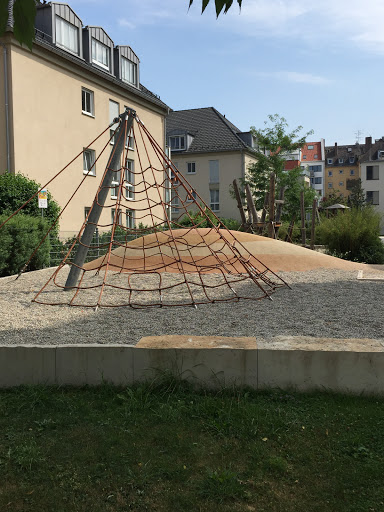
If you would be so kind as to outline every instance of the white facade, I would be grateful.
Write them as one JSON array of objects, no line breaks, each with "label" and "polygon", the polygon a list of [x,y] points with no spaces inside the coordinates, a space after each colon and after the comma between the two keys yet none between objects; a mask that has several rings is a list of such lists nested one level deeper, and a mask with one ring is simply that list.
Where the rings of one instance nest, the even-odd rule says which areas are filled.
[{"label": "white facade", "polygon": [[365,192],[367,200],[372,203],[375,207],[383,216],[381,226],[381,235],[384,235],[384,156],[379,155],[378,160],[372,160],[362,163],[361,164],[361,177],[362,187]]}]

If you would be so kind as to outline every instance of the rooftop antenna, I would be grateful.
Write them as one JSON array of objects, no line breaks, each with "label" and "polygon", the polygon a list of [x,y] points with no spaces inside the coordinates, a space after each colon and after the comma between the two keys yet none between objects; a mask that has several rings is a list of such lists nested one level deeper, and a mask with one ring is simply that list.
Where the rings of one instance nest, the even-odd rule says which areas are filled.
[{"label": "rooftop antenna", "polygon": [[363,131],[359,129],[358,130],[355,134],[356,139],[356,143],[358,144],[360,143],[360,139],[361,139],[363,135]]}]

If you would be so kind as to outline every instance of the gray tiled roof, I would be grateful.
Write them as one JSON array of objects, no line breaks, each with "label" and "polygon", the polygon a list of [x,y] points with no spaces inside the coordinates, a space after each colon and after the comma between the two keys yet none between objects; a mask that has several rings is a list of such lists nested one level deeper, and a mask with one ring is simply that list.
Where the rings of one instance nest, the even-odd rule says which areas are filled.
[{"label": "gray tiled roof", "polygon": [[187,133],[193,136],[193,140],[188,149],[183,151],[177,151],[177,153],[195,153],[225,151],[247,150],[253,152],[254,150],[243,141],[237,134],[242,132],[213,107],[202,108],[176,111],[171,111],[167,118],[167,136]]},{"label": "gray tiled roof", "polygon": [[384,149],[384,139],[382,138],[380,139],[375,141],[372,145],[365,153],[362,157],[361,156],[360,162],[366,162],[373,161],[378,159],[378,152],[379,150],[383,151]]},{"label": "gray tiled roof", "polygon": [[[350,157],[355,157],[355,163],[360,160],[362,155],[366,152],[366,148],[365,144],[353,144],[349,145],[338,145],[336,149],[335,146],[325,146],[325,161],[326,165],[332,165],[327,163],[327,159],[333,158],[333,165],[350,165],[349,160]],[[338,161],[339,158],[343,158],[344,162],[343,164],[339,164]]]}]

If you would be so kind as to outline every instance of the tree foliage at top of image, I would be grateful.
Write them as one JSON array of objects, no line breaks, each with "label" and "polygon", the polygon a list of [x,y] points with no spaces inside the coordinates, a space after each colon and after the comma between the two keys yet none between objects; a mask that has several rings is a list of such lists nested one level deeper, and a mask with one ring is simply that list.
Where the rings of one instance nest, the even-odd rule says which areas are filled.
[{"label": "tree foliage at top of image", "polygon": [[288,171],[284,170],[286,162],[286,155],[301,148],[306,142],[306,138],[313,133],[312,131],[302,134],[302,125],[290,131],[286,119],[277,114],[269,115],[264,129],[257,129],[252,126],[251,131],[256,140],[260,150],[257,155],[257,161],[249,166],[246,175],[246,182],[250,185],[255,201],[256,209],[263,208],[266,193],[269,189],[270,174],[274,171],[276,178],[276,193],[281,187],[285,187],[285,201],[283,211],[283,218],[290,219],[295,215],[299,215],[300,209],[300,193],[304,191],[305,206],[310,206],[317,193],[312,189],[306,186],[301,178],[303,172],[300,166]]},{"label": "tree foliage at top of image", "polygon": [[[231,7],[233,3],[233,0],[215,0],[215,6],[217,18],[219,16],[222,11],[225,15]],[[211,0],[202,0],[202,13],[204,12],[210,1]],[[242,0],[237,0],[237,2],[240,8],[242,4]],[[194,0],[190,0],[189,5],[190,8]]]},{"label": "tree foliage at top of image", "polygon": [[[13,30],[15,38],[23,45],[24,44],[30,49],[32,49],[32,45],[34,38],[35,31],[34,24],[36,13],[36,5],[35,0],[15,0],[13,4]],[[9,7],[9,0],[0,0],[0,35],[3,35],[7,26],[9,14],[8,5]]]}]

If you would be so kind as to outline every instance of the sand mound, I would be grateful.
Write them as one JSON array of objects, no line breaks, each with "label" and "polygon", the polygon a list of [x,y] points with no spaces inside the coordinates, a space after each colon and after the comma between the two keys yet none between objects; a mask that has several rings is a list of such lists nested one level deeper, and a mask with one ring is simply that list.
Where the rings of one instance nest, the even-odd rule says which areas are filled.
[{"label": "sand mound", "polygon": [[[233,259],[234,249],[247,259],[251,254],[250,262],[256,267],[262,270],[263,264],[275,272],[282,271],[304,271],[321,268],[348,270],[356,270],[367,269],[367,265],[347,261],[304,248],[293,244],[252,234],[235,231],[220,230],[221,237],[215,230],[209,228],[180,229],[155,233],[138,238],[112,251],[109,262],[110,268],[114,270],[121,269],[126,272],[139,271],[179,272],[182,264],[184,271],[193,272],[198,267],[208,273],[218,271],[219,267],[230,259],[232,267],[239,272],[243,272],[243,266]],[[84,265],[85,270],[91,270],[104,267],[107,263],[107,256],[103,256]],[[228,245],[224,243],[223,238],[227,241]]]}]

